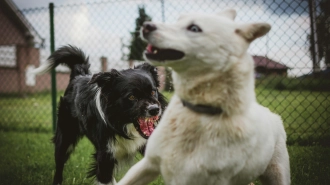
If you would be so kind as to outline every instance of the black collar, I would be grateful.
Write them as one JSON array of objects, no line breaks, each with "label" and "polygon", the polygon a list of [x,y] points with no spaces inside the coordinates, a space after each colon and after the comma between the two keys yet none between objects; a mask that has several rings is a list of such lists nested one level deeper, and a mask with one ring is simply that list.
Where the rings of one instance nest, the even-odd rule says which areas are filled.
[{"label": "black collar", "polygon": [[181,99],[181,100],[183,104],[183,106],[184,106],[195,112],[200,113],[202,113],[210,115],[215,115],[220,114],[224,111],[221,108],[209,106],[207,105],[198,105],[200,104],[195,105],[190,103],[186,101]]}]

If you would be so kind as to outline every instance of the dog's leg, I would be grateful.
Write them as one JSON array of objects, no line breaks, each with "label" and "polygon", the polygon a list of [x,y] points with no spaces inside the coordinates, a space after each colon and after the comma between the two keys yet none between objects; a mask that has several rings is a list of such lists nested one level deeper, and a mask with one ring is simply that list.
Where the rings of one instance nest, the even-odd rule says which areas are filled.
[{"label": "dog's leg", "polygon": [[289,185],[290,183],[290,173],[289,156],[287,151],[286,144],[284,139],[281,139],[277,144],[275,148],[275,151],[270,163],[262,176],[260,176],[260,179],[263,185]]},{"label": "dog's leg", "polygon": [[114,177],[112,181],[113,182],[107,183],[109,184],[104,184],[100,182],[96,182],[95,185],[117,185],[117,183]]},{"label": "dog's leg", "polygon": [[67,161],[75,146],[77,142],[78,138],[72,139],[74,138],[69,138],[65,136],[59,131],[56,132],[55,141],[55,156],[56,170],[55,172],[53,184],[56,185],[61,184],[63,179],[62,175],[64,167],[65,162]]},{"label": "dog's leg", "polygon": [[81,137],[79,133],[79,128],[77,120],[73,118],[72,117],[68,108],[66,105],[65,100],[64,102],[62,97],[59,106],[57,126],[56,132],[54,137],[53,140],[55,147],[55,158],[56,168],[53,183],[55,185],[61,184],[63,179],[63,170],[65,162],[67,161],[78,141]]},{"label": "dog's leg", "polygon": [[90,172],[90,176],[96,176],[99,185],[100,184],[116,184],[116,182],[114,178],[114,172],[116,163],[117,165],[117,161],[114,157],[113,154],[105,149],[98,149],[95,155],[96,165],[95,163],[94,170],[93,168]]},{"label": "dog's leg", "polygon": [[132,167],[126,174],[117,184],[118,185],[143,185],[147,184],[155,179],[160,174],[159,169],[157,165],[152,163],[147,157],[144,157],[144,158]]},{"label": "dog's leg", "polygon": [[144,157],[145,153],[146,145],[141,146],[138,150],[140,154],[141,152],[141,156],[142,154]]}]

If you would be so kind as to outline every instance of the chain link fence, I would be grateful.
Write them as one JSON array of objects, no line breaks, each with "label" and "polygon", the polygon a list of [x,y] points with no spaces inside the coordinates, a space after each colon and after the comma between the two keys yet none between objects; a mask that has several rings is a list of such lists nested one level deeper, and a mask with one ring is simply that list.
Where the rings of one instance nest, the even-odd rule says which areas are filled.
[{"label": "chain link fence", "polygon": [[[288,136],[288,144],[296,144],[307,145],[317,143],[325,144],[330,143],[330,76],[329,62],[330,39],[329,32],[330,28],[329,11],[325,7],[329,5],[329,0],[304,1],[274,0],[249,0],[245,1],[233,0],[158,0],[128,0],[124,1],[111,1],[80,4],[60,5],[55,4],[54,14],[55,34],[55,48],[69,44],[80,47],[90,58],[92,72],[107,71],[112,68],[121,69],[127,68],[143,61],[135,60],[129,57],[132,50],[132,44],[136,37],[137,24],[144,16],[148,16],[154,21],[171,23],[176,21],[180,14],[188,12],[198,12],[215,13],[227,8],[235,8],[238,13],[236,20],[240,22],[267,22],[272,25],[272,29],[268,35],[254,42],[251,46],[249,52],[255,60],[256,89],[258,101],[263,105],[282,116]],[[0,22],[1,26],[0,31],[0,94],[0,130],[28,130],[52,132],[51,106],[51,82],[50,75],[34,76],[29,72],[45,61],[50,54],[50,20],[48,7],[19,10],[12,4],[1,8]],[[56,69],[58,97],[62,94],[69,80],[69,70],[61,66]],[[169,74],[171,70],[166,70],[161,76],[165,90],[171,90]],[[145,46],[137,45],[136,51],[140,51]]]}]

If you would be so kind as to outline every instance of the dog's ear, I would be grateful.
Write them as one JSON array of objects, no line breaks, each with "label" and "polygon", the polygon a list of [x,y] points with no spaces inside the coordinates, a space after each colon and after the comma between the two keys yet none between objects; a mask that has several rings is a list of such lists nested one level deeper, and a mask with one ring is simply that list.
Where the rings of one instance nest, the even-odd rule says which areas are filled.
[{"label": "dog's ear", "polygon": [[157,68],[147,63],[146,63],[139,65],[133,68],[136,69],[141,69],[147,72],[151,73],[152,76],[156,84],[156,87],[159,87],[160,83],[159,85],[158,73]]},{"label": "dog's ear", "polygon": [[88,83],[88,84],[92,84],[97,83],[97,84],[99,87],[103,87],[106,84],[114,80],[114,78],[118,77],[119,75],[120,77],[120,72],[114,69],[113,69],[109,72],[101,72],[93,75],[91,79]]},{"label": "dog's ear", "polygon": [[234,20],[235,19],[237,14],[236,11],[237,10],[232,9],[228,9],[223,11],[222,11],[218,13],[217,14],[217,15],[226,17],[232,20]]},{"label": "dog's ear", "polygon": [[268,33],[271,28],[271,27],[269,24],[265,23],[254,23],[252,24],[245,24],[241,26],[237,29],[235,31],[236,33],[244,38],[249,42],[251,42],[257,38],[264,36],[267,32]]}]

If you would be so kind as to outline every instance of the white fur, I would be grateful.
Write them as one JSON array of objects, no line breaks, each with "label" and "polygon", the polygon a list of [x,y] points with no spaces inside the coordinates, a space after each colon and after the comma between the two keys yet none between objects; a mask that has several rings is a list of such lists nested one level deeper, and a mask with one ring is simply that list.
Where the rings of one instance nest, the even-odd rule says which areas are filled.
[{"label": "white fur", "polygon": [[116,185],[117,183],[115,179],[113,177],[113,180],[107,184],[102,183],[97,181],[96,180],[95,185]]},{"label": "white fur", "polygon": [[128,159],[135,156],[135,155],[139,148],[146,144],[147,140],[142,137],[141,136],[135,128],[133,124],[133,123],[126,125],[127,131],[128,136],[129,136],[134,139],[130,140],[126,139],[119,136],[116,136],[116,141],[109,142],[108,145],[108,150],[113,153],[115,158],[119,161],[124,162]]},{"label": "white fur", "polygon": [[[236,14],[232,9],[216,15],[209,15],[193,14],[182,16],[176,24],[155,23],[157,29],[147,38],[148,42],[158,48],[170,48],[185,52],[185,58],[175,61],[167,61],[163,62],[149,61],[156,65],[167,65],[173,69],[173,78],[175,93],[160,122],[148,141],[145,157],[128,171],[124,178],[117,185],[140,185],[147,184],[161,174],[166,185],[245,185],[259,177],[263,184],[272,185],[290,185],[290,177],[289,158],[286,146],[286,134],[280,117],[256,102],[256,96],[254,90],[254,65],[252,57],[247,54],[247,49],[253,40],[266,34],[271,27],[266,23],[244,24],[235,23],[233,20]],[[219,115],[210,115],[194,112],[182,105],[181,98],[194,104],[208,105],[221,108],[224,112]],[[201,33],[189,32],[186,28],[193,23],[197,25],[204,31]]]},{"label": "white fur", "polygon": [[[137,131],[134,126],[133,123],[126,125],[127,131],[128,136],[129,136],[134,139],[131,140],[125,139],[119,136],[116,136],[116,141],[113,140],[109,140],[107,147],[109,152],[113,153],[114,157],[117,160],[118,164],[116,169],[116,173],[122,172],[125,168],[123,167],[131,166],[139,148],[146,144],[147,140],[142,137],[141,136]],[[115,177],[110,183],[106,184],[100,183],[101,182],[96,182],[97,185],[116,185],[117,183]]]},{"label": "white fur", "polygon": [[[141,136],[137,131],[132,123],[126,125],[128,135],[134,139],[130,140],[126,139],[119,136],[116,137],[116,141],[110,140],[108,143],[108,152],[111,152],[117,160],[118,161],[118,165],[116,166],[121,167],[130,166],[133,164],[133,160],[139,148],[146,144],[147,140],[142,137]],[[118,169],[117,173],[123,169]],[[114,181],[115,183],[115,178]]]},{"label": "white fur", "polygon": [[49,71],[53,68],[54,62],[49,60],[48,61],[44,63],[40,66],[32,71],[31,73],[39,75],[43,74]]},{"label": "white fur", "polygon": [[101,92],[101,88],[97,88],[96,90],[95,99],[96,106],[99,113],[105,124],[106,124],[105,116],[101,106],[101,102],[100,98]]},{"label": "white fur", "polygon": [[[156,104],[148,104],[147,109],[148,110],[153,106],[157,106],[159,108],[159,112],[157,116],[160,116],[162,112],[163,111],[161,107]],[[147,110],[146,117],[151,117],[155,115],[150,115],[150,114]],[[157,124],[157,122],[154,123]]]}]

